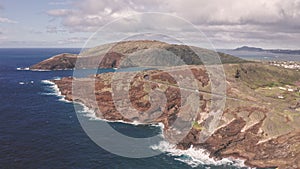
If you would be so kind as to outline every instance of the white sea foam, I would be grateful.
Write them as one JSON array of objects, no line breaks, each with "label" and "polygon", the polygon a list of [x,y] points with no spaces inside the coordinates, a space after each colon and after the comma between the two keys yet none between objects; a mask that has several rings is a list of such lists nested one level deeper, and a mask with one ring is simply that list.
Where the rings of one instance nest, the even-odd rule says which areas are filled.
[{"label": "white sea foam", "polygon": [[54,80],[61,80],[61,77],[57,76],[52,79]]},{"label": "white sea foam", "polygon": [[[71,68],[70,69],[68,68],[65,69],[57,69],[53,70],[45,69],[31,69],[31,71],[60,71],[71,70],[75,70]],[[28,69],[29,71],[29,68]]]},{"label": "white sea foam", "polygon": [[34,81],[30,80],[32,81],[19,81],[18,83],[21,85],[26,85],[30,84],[33,85],[34,83]]},{"label": "white sea foam", "polygon": [[39,93],[40,95],[44,95],[53,96],[53,95],[57,96],[57,94],[53,92],[54,93],[50,93],[44,92],[46,93]]},{"label": "white sea foam", "polygon": [[45,84],[54,85],[54,83],[49,80],[41,80],[41,83]]},{"label": "white sea foam", "polygon": [[96,117],[96,112],[88,107],[84,104],[80,102],[74,102],[77,104],[81,106],[80,111],[79,109],[77,113],[82,113],[84,116],[89,118],[89,120],[96,120],[108,122],[115,122],[127,124],[133,124],[122,120],[109,120],[103,119],[97,116]]},{"label": "white sea foam", "polygon": [[171,156],[172,156],[177,160],[185,163],[191,166],[192,167],[196,167],[200,165],[215,165],[213,166],[229,165],[239,167],[246,167],[244,163],[244,160],[231,158],[224,158],[220,160],[216,160],[210,157],[209,158],[209,154],[206,150],[202,149],[198,149],[191,147],[189,149],[185,150],[175,149],[176,146],[169,143],[165,141],[161,141],[158,145],[154,145],[150,147],[154,150],[158,150],[166,153]]},{"label": "white sea foam", "polygon": [[42,80],[41,82],[44,84],[48,84],[48,86],[51,90],[52,89],[53,92],[59,96],[61,96],[61,93],[58,87],[54,82],[47,80]]},{"label": "white sea foam", "polygon": [[25,71],[30,70],[29,67],[23,68],[19,67],[15,69],[20,71],[23,70],[27,70]]},{"label": "white sea foam", "polygon": [[135,125],[132,123],[131,123],[121,120],[109,120],[103,119],[97,116],[96,117],[96,112],[88,107],[84,104],[80,102],[76,102],[76,104],[78,104],[82,107],[80,111],[79,109],[79,113],[83,113],[85,117],[88,117],[90,121],[91,120],[99,120],[107,122],[117,122],[122,123]]},{"label": "white sea foam", "polygon": [[[65,98],[66,97],[62,95],[58,87],[54,82],[47,80],[42,80],[41,83],[49,85],[46,87],[50,87],[48,88],[53,92],[47,93],[40,93],[43,95],[57,95],[55,96],[59,97],[59,101],[70,103],[71,101],[66,100]],[[59,80],[61,78],[57,77],[56,76],[55,80]]]},{"label": "white sea foam", "polygon": [[161,123],[155,124],[150,124],[150,126],[158,127],[161,128],[162,132],[164,128],[164,124],[160,122]]},{"label": "white sea foam", "polygon": [[60,97],[62,97],[58,100],[66,103],[72,103],[72,101],[67,100],[66,101],[65,96],[61,95]]},{"label": "white sea foam", "polygon": [[121,120],[108,120],[101,118],[97,116],[96,117],[96,112],[88,107],[84,104],[80,102],[74,102],[77,104],[81,106],[82,107],[79,111],[79,113],[83,113],[85,117],[88,117],[90,121],[91,120],[98,120],[108,122],[112,122],[128,124],[137,126],[140,125],[148,125],[152,126],[159,127],[162,129],[164,128],[164,125],[162,123],[154,124],[146,124],[135,121],[133,122],[129,122]]},{"label": "white sea foam", "polygon": [[[41,72],[50,71],[52,70],[40,69],[31,69],[31,71],[38,71]],[[28,68],[28,70],[29,70],[29,69]]]}]

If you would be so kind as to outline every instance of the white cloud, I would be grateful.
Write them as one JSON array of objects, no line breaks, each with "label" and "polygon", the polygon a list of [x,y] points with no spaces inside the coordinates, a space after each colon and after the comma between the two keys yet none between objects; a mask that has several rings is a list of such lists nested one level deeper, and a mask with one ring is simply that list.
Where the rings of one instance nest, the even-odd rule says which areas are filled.
[{"label": "white cloud", "polygon": [[0,17],[0,23],[8,23],[12,24],[17,23],[16,21],[3,17]]},{"label": "white cloud", "polygon": [[62,39],[64,40],[59,40],[57,43],[61,45],[68,45],[75,44],[79,44],[83,45],[84,43],[87,39],[88,38],[80,37],[69,37],[71,38]]},{"label": "white cloud", "polygon": [[72,10],[66,9],[55,9],[47,11],[47,14],[55,17],[61,17],[66,16],[70,14],[72,14]]},{"label": "white cloud", "polygon": [[[1,17],[0,15],[0,23],[8,23],[13,24],[18,22],[5,17]],[[0,3],[0,11],[5,9],[4,6],[3,7]]]},{"label": "white cloud", "polygon": [[55,33],[66,32],[67,30],[59,28],[56,26],[52,26],[50,25],[46,27],[46,32],[49,33]]},{"label": "white cloud", "polygon": [[67,5],[72,4],[72,1],[54,1],[47,3],[50,5],[57,5],[55,6],[63,5]]},{"label": "white cloud", "polygon": [[71,32],[84,31],[95,31],[101,26],[105,25],[105,24],[121,17],[124,17],[141,12],[146,12],[151,11],[154,9],[159,9],[159,6],[164,3],[157,0],[151,1],[147,1],[131,0],[100,0],[102,1],[96,0],[83,0],[81,1],[77,1],[72,4],[72,10],[68,9],[55,9],[47,11],[47,14],[51,16],[58,17],[62,18],[62,24],[67,27],[68,27]]},{"label": "white cloud", "polygon": [[[158,0],[149,1],[131,0],[80,0],[70,4],[70,9],[56,9],[47,11],[47,14],[54,17],[58,17],[62,19],[62,25],[67,28],[70,32],[94,32],[100,27],[116,19],[144,12],[162,12],[171,14],[182,17],[186,19],[202,30],[213,40],[226,42],[227,43],[233,41],[244,43],[248,40],[252,42],[263,41],[269,44],[269,39],[280,41],[282,36],[289,37],[297,36],[299,40],[300,38],[298,33],[300,29],[300,0],[246,0],[228,0],[224,1],[216,0],[166,0],[162,1]],[[140,18],[144,20],[139,20],[140,25],[136,28],[147,28],[147,22],[153,22],[145,18]],[[116,29],[121,32],[128,30],[127,26],[132,26],[136,22],[132,21]],[[170,23],[162,18],[156,22],[167,27]]]},{"label": "white cloud", "polygon": [[2,28],[1,30],[0,28],[0,41],[7,40],[7,38],[3,32]]}]

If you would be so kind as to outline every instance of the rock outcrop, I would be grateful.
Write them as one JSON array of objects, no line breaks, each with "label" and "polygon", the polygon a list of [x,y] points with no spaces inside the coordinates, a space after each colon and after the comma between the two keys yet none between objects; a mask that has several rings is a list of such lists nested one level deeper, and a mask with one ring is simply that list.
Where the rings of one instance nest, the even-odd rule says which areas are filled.
[{"label": "rock outcrop", "polygon": [[[228,55],[201,48],[182,45],[169,44],[157,41],[128,41],[103,45],[81,52],[80,56],[75,54],[60,54],[30,67],[30,69],[56,70],[63,69],[143,67],[160,68],[136,72],[132,71],[121,71],[92,75],[83,78],[71,77],[66,77],[59,80],[53,80],[67,100],[81,102],[94,111],[97,117],[112,121],[121,120],[127,122],[138,122],[144,124],[163,123],[164,127],[163,133],[166,140],[177,145],[177,149],[187,149],[191,147],[206,149],[213,158],[220,159],[226,157],[243,158],[248,166],[259,167],[300,168],[300,91],[300,72],[270,65],[265,63],[250,62]],[[208,69],[225,62],[223,66],[226,75],[225,84],[220,83],[218,76],[212,76]],[[225,110],[214,109],[212,99],[222,100],[226,98]],[[213,88],[224,89],[225,93],[214,93]],[[221,112],[220,116],[215,116],[217,112]],[[220,123],[213,123],[216,119]]]},{"label": "rock outcrop", "polygon": [[[191,146],[198,148],[205,148],[213,158],[220,159],[226,157],[232,157],[245,159],[245,164],[252,167],[300,168],[300,114],[299,109],[292,109],[290,105],[296,105],[300,102],[299,87],[300,72],[289,70],[261,63],[245,63],[243,64],[228,64],[224,65],[226,76],[226,105],[219,123],[214,129],[212,135],[205,140],[201,141],[201,131],[206,130],[205,122],[209,119],[211,96],[211,80],[205,66],[179,66],[175,69],[157,70],[150,70],[139,72],[130,79],[131,72],[106,73],[95,75],[91,77],[76,79],[72,77],[67,77],[60,80],[53,80],[67,100],[81,102],[94,110],[98,117],[112,121],[121,120],[128,122],[136,121],[146,124],[160,122],[164,124],[164,136],[172,142],[173,137],[169,137],[174,131],[173,125],[176,120],[182,121],[181,125],[191,124],[181,128],[181,130],[189,129],[187,135],[176,144],[179,149],[187,149]],[[175,74],[191,82],[197,81],[197,90],[181,87],[171,74]],[[123,90],[129,95],[128,101],[133,109],[128,109],[128,104],[118,104],[119,100],[124,100]],[[196,114],[189,114],[193,108],[190,103],[196,98],[199,100]],[[287,86],[299,90],[281,91],[278,87]],[[85,95],[71,93],[75,90],[85,90]],[[277,95],[283,95],[286,99],[279,99]],[[234,77],[239,69],[239,78]],[[187,76],[190,71],[195,77]],[[126,87],[123,83],[129,83],[129,88]],[[75,80],[77,85],[71,87]],[[115,87],[114,82],[118,83]],[[91,101],[95,98],[96,102]]]}]

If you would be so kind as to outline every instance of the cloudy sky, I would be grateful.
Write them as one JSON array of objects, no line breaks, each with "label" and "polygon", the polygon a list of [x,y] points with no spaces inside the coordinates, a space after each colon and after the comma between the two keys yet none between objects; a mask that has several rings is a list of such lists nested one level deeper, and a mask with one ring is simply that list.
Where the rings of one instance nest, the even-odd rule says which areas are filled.
[{"label": "cloudy sky", "polygon": [[[185,29],[184,24],[174,24],[176,19],[169,19],[178,17],[188,23],[203,33],[215,48],[233,48],[245,45],[268,48],[280,48],[299,49],[300,39],[300,0],[228,0],[224,1],[216,0],[42,0],[28,0],[24,1],[18,0],[0,0],[0,47],[82,47],[90,36],[96,31],[114,21],[122,19],[122,24],[107,31],[101,33],[103,43],[109,39],[116,39],[131,35],[132,36],[140,30],[145,30],[150,33],[152,29],[160,30],[160,27],[170,30],[170,34],[182,35],[185,39],[190,39],[190,44],[197,45],[196,31],[191,29]],[[142,16],[143,13],[153,13],[151,12],[160,13],[163,15],[154,18]],[[125,19],[134,16],[134,19]],[[167,13],[169,17],[164,17]]]}]

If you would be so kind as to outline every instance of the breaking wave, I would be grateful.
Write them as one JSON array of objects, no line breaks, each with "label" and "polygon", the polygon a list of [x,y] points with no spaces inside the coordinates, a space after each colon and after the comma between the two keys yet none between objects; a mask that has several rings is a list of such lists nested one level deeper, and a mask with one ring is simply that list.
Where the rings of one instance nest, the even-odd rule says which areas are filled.
[{"label": "breaking wave", "polygon": [[171,156],[176,160],[183,162],[189,165],[194,168],[200,165],[212,165],[216,166],[229,165],[237,167],[246,168],[250,168],[245,166],[244,161],[245,160],[230,158],[224,158],[220,160],[216,160],[210,157],[209,158],[209,154],[206,150],[193,148],[192,145],[189,149],[185,150],[181,150],[176,148],[176,146],[169,143],[165,141],[163,141],[156,145],[151,146],[152,149],[161,151]]},{"label": "breaking wave", "polygon": [[[66,97],[62,95],[57,85],[53,82],[49,80],[43,80],[40,82],[47,85],[47,86],[50,90],[50,91],[45,93],[41,93],[41,95],[54,95],[58,97],[60,99],[58,100],[64,102],[68,103],[72,103],[64,98]],[[60,78],[58,77],[56,78],[55,79],[55,80],[59,80]]]},{"label": "breaking wave", "polygon": [[25,71],[30,70],[29,67],[23,68],[19,67],[15,69],[20,71],[23,70],[27,70]]}]

